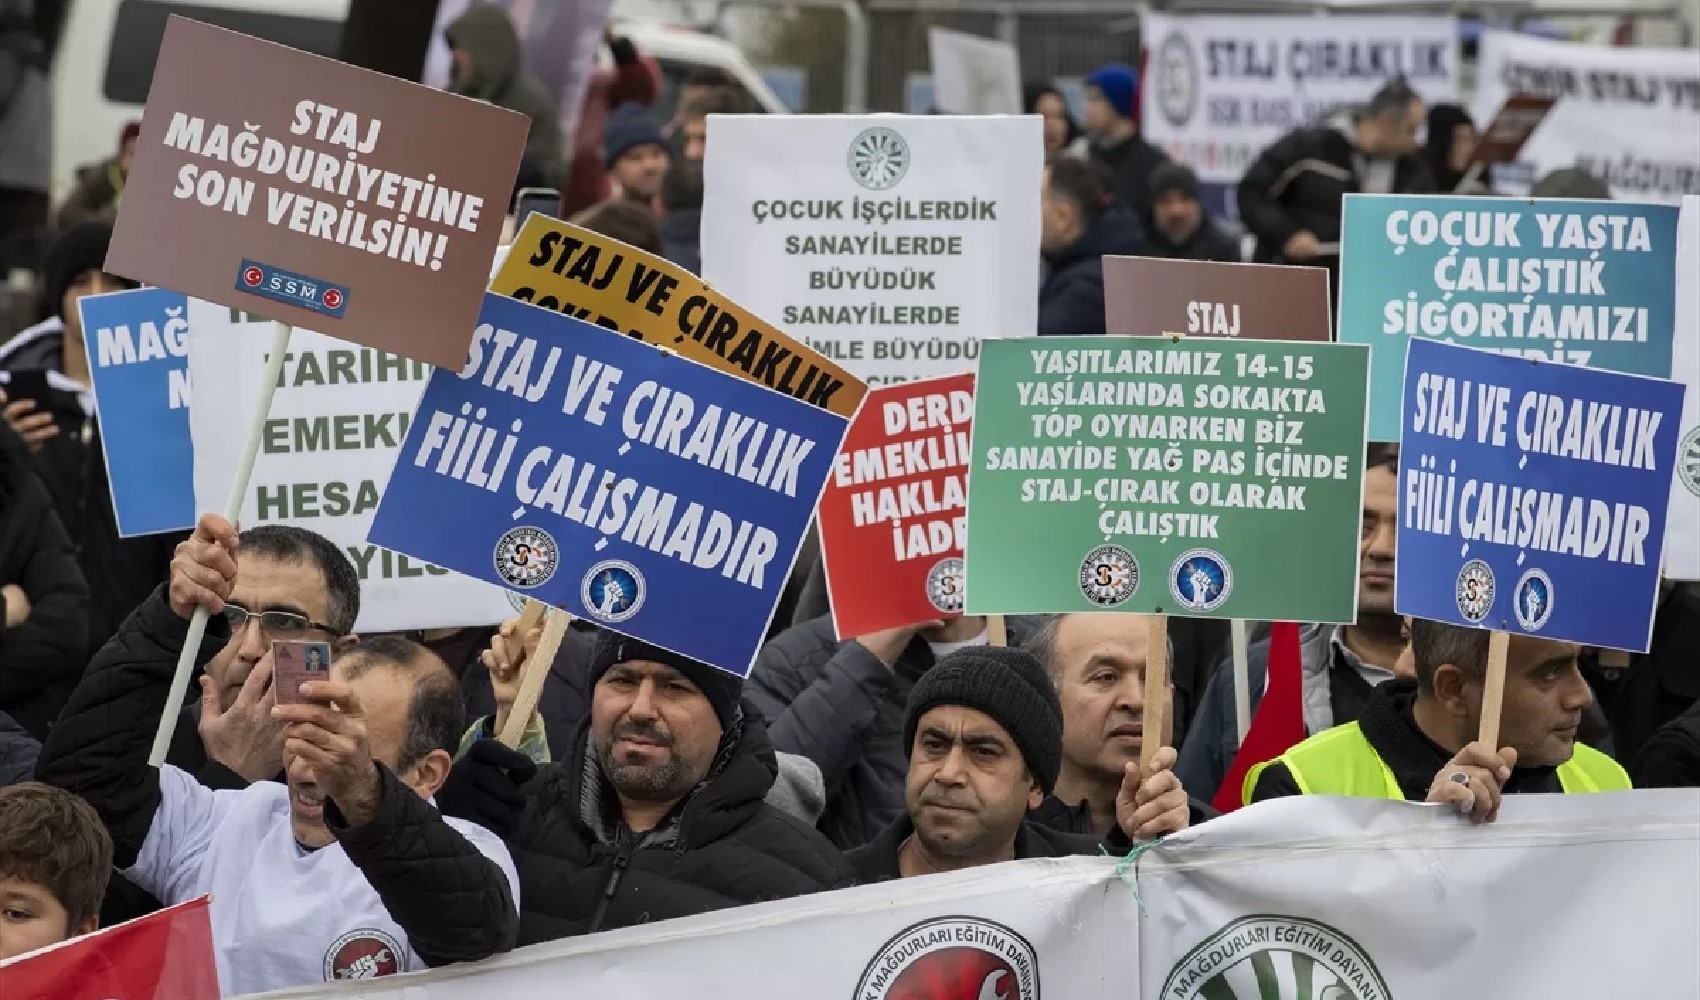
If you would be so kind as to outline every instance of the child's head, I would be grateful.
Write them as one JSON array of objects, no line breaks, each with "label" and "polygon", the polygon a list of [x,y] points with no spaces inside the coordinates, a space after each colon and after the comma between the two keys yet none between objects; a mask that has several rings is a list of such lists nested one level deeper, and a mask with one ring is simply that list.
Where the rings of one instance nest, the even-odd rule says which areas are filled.
[{"label": "child's head", "polygon": [[36,782],[26,782],[0,788],[0,961],[94,931],[112,867],[113,849],[111,839],[95,811],[76,795]]}]

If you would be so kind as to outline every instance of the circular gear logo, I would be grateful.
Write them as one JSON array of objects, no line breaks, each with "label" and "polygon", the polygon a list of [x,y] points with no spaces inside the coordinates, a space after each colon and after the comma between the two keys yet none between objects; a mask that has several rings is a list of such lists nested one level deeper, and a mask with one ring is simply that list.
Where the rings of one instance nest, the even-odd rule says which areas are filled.
[{"label": "circular gear logo", "polygon": [[1393,1000],[1393,996],[1373,960],[1346,934],[1318,921],[1274,915],[1252,915],[1236,920],[1198,944],[1173,967],[1158,995],[1168,1000],[1266,1000],[1277,997],[1299,1000]]},{"label": "circular gear logo", "polygon": [[322,302],[325,307],[332,310],[338,309],[343,304],[343,294],[339,289],[333,288],[327,288],[323,293],[321,297]]},{"label": "circular gear logo", "polygon": [[508,585],[522,590],[535,588],[547,582],[554,574],[558,564],[558,548],[552,536],[543,529],[522,525],[505,532],[498,540],[493,555],[496,572]]},{"label": "circular gear logo", "polygon": [[606,623],[617,623],[632,618],[641,607],[647,594],[643,575],[636,566],[623,560],[606,560],[595,565],[587,572],[581,584],[581,600],[591,615]]},{"label": "circular gear logo", "polygon": [[333,942],[327,950],[323,962],[324,981],[367,980],[398,974],[401,970],[403,951],[395,939],[383,931],[371,928],[364,928],[344,934]]},{"label": "circular gear logo", "polygon": [[1553,603],[1553,587],[1549,575],[1539,569],[1531,569],[1523,574],[1518,582],[1514,595],[1514,609],[1518,623],[1527,632],[1537,632],[1547,623],[1551,615]]},{"label": "circular gear logo", "polygon": [[1195,613],[1212,612],[1221,607],[1232,591],[1233,581],[1231,567],[1220,553],[1205,547],[1185,551],[1172,565],[1169,582],[1172,596],[1187,610]]},{"label": "circular gear logo", "polygon": [[1129,550],[1119,545],[1105,544],[1090,550],[1081,562],[1079,580],[1080,589],[1086,599],[1101,607],[1113,607],[1124,603],[1138,591],[1140,576],[1137,560]]},{"label": "circular gear logo", "polygon": [[1496,589],[1493,571],[1485,561],[1474,559],[1465,563],[1457,577],[1455,587],[1455,598],[1457,607],[1461,615],[1472,624],[1478,624],[1487,618],[1494,603]]},{"label": "circular gear logo", "polygon": [[1157,102],[1164,117],[1172,126],[1185,126],[1196,112],[1200,95],[1200,87],[1198,67],[1191,45],[1183,35],[1174,32],[1164,40],[1157,53],[1156,62]]},{"label": "circular gear logo", "polygon": [[911,162],[910,148],[903,136],[891,128],[873,127],[863,131],[854,138],[847,153],[847,163],[851,176],[863,187],[877,191],[892,188],[901,181],[906,174]]},{"label": "circular gear logo", "polygon": [[963,611],[965,593],[964,562],[960,557],[947,557],[935,563],[929,571],[926,580],[926,593],[929,603],[939,612],[947,614],[959,614]]},{"label": "circular gear logo", "polygon": [[885,943],[866,968],[854,991],[855,1000],[1040,1000],[1038,957],[1030,942],[1008,927],[985,919],[962,916],[948,916],[925,920],[904,929]]},{"label": "circular gear logo", "polygon": [[245,284],[251,287],[260,285],[264,276],[263,272],[259,267],[251,266],[244,269],[242,273],[242,279]]},{"label": "circular gear logo", "polygon": [[1693,495],[1700,497],[1700,425],[1689,431],[1679,443],[1676,473],[1679,480]]}]

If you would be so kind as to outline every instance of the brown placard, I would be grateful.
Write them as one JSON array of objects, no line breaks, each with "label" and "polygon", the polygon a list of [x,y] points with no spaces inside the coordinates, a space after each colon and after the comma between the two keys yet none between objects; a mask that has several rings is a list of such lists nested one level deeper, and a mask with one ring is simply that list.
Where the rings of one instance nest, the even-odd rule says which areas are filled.
[{"label": "brown placard", "polygon": [[1557,103],[1557,97],[1524,93],[1515,93],[1508,97],[1491,122],[1481,134],[1471,158],[1470,165],[1488,165],[1513,162],[1529,139]]},{"label": "brown placard", "polygon": [[1193,336],[1325,342],[1331,339],[1329,272],[1319,267],[1215,262],[1143,257],[1107,256],[1103,258],[1107,332],[1113,335],[1155,336],[1173,334]]},{"label": "brown placard", "polygon": [[524,115],[178,16],[170,17],[161,45],[137,148],[106,260],[107,271],[457,371],[465,362],[529,125]]}]

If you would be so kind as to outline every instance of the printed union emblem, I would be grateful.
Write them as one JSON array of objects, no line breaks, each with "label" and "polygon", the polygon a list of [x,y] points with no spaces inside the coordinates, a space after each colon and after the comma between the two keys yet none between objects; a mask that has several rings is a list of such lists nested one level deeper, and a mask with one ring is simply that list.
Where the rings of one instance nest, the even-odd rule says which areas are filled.
[{"label": "printed union emblem", "polygon": [[1197,109],[1200,89],[1197,63],[1190,44],[1181,33],[1173,33],[1164,40],[1158,51],[1156,63],[1158,104],[1165,118],[1173,125],[1179,127],[1188,123]]},{"label": "printed union emblem", "polygon": [[1211,612],[1221,607],[1231,592],[1233,584],[1232,572],[1228,563],[1220,553],[1205,547],[1184,552],[1172,565],[1169,583],[1172,596],[1186,609],[1193,612]]},{"label": "printed union emblem", "polygon": [[1549,576],[1543,570],[1531,569],[1523,574],[1515,590],[1514,610],[1519,624],[1526,632],[1537,632],[1546,624],[1551,615],[1553,600],[1553,587]]},{"label": "printed union emblem", "polygon": [[1700,497],[1700,426],[1696,426],[1685,435],[1679,445],[1676,473],[1681,483],[1696,497]]},{"label": "printed union emblem", "polygon": [[1079,580],[1081,592],[1086,599],[1100,606],[1111,607],[1119,605],[1131,598],[1138,589],[1140,578],[1137,561],[1129,550],[1119,545],[1107,544],[1092,549],[1081,562]]},{"label": "printed union emblem", "polygon": [[528,526],[521,526],[509,530],[498,539],[493,556],[496,573],[510,586],[521,589],[532,589],[545,583],[554,575],[558,562],[558,548],[553,537],[541,529]]},{"label": "printed union emblem", "polygon": [[852,140],[847,157],[848,168],[853,178],[861,185],[871,190],[885,190],[895,186],[905,175],[910,165],[910,149],[905,139],[895,130],[884,127],[873,127],[862,131]]},{"label": "printed union emblem", "polygon": [[1273,915],[1253,915],[1237,919],[1197,945],[1173,967],[1158,995],[1167,1000],[1266,1000],[1273,997],[1290,997],[1302,1000],[1394,1000],[1375,963],[1350,936],[1318,921]]},{"label": "printed union emblem", "polygon": [[1456,578],[1455,593],[1456,604],[1461,615],[1472,624],[1478,624],[1488,617],[1494,602],[1496,589],[1492,569],[1485,561],[1473,559],[1464,564]]},{"label": "printed union emblem", "polygon": [[323,960],[323,973],[325,981],[369,980],[397,974],[402,971],[401,966],[403,955],[401,947],[391,935],[375,928],[364,928],[343,934],[329,946]]},{"label": "printed union emblem", "polygon": [[643,604],[646,590],[643,576],[636,566],[623,560],[606,560],[595,565],[587,572],[581,584],[581,600],[591,615],[605,622],[615,623],[627,620],[636,614]]},{"label": "printed union emblem", "polygon": [[959,557],[947,557],[934,564],[926,579],[926,592],[928,600],[935,609],[944,614],[959,614],[964,608],[964,561]]},{"label": "printed union emblem", "polygon": [[1022,935],[1001,924],[976,917],[946,916],[926,920],[907,927],[885,943],[866,967],[852,995],[858,1000],[1040,1000],[1038,960],[1034,948]]}]

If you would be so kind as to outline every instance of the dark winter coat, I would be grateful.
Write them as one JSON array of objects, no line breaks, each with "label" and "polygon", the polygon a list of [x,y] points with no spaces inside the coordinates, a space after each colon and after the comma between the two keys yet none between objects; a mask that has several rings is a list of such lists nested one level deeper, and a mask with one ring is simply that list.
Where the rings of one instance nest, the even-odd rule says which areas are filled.
[{"label": "dark winter coat", "polygon": [[1173,243],[1162,230],[1154,225],[1147,231],[1148,255],[1160,258],[1239,263],[1243,260],[1239,240],[1224,232],[1205,214],[1191,237],[1182,243]]},{"label": "dark winter coat", "polygon": [[5,712],[0,712],[0,787],[31,780],[40,749],[40,743]]},{"label": "dark winter coat", "polygon": [[1145,253],[1145,242],[1141,226],[1128,209],[1113,205],[1099,216],[1073,244],[1054,254],[1047,255],[1048,274],[1039,292],[1037,333],[1042,336],[1102,335],[1106,332],[1102,257],[1106,255],[1136,255]]},{"label": "dark winter coat", "polygon": [[528,116],[531,122],[523,155],[538,167],[546,186],[559,188],[566,176],[564,146],[556,103],[542,83],[524,69],[524,51],[509,12],[499,6],[475,3],[447,27],[445,34],[452,47],[470,52],[473,69],[471,78],[454,80],[451,90]]},{"label": "dark winter coat", "polygon": [[1609,722],[1616,752],[1621,761],[1636,760],[1646,742],[1661,728],[1700,701],[1700,597],[1682,585],[1675,586],[1657,608],[1649,653],[1631,655],[1626,670],[1603,668],[1584,659],[1584,671]]},{"label": "dark winter coat", "polygon": [[[826,785],[827,805],[817,828],[844,851],[868,842],[904,812],[904,791],[909,755],[901,734],[910,690],[935,660],[926,640],[914,637],[892,668],[855,640],[837,641],[829,615],[795,626],[764,646],[745,686],[746,699],[762,712],[776,749],[810,758],[820,769]],[[1006,618],[1009,644],[1021,645],[1037,627],[1032,619]]]},{"label": "dark winter coat", "polygon": [[1668,722],[1642,743],[1629,771],[1636,788],[1683,787],[1700,787],[1700,702],[1696,704],[1685,713]]},{"label": "dark winter coat", "polygon": [[0,420],[0,584],[18,585],[29,602],[29,616],[13,627],[4,627],[5,599],[0,595],[0,708],[37,739],[43,739],[76,684],[87,658],[87,610],[89,593],[72,544],[57,516],[50,494],[32,470],[26,444]]},{"label": "dark winter coat", "polygon": [[1150,190],[1151,173],[1171,161],[1167,155],[1146,141],[1137,133],[1114,145],[1104,145],[1094,142],[1089,145],[1089,161],[1099,174],[1107,191],[1143,226],[1150,225],[1153,200]]},{"label": "dark winter coat", "polygon": [[621,821],[618,803],[589,750],[589,719],[575,733],[575,751],[559,763],[546,765],[524,789],[525,805],[507,840],[521,882],[521,945],[529,944],[848,886],[854,878],[842,855],[810,826],[764,802],[778,770],[765,728],[746,706],[746,719],[725,737],[708,778],[653,830],[636,835]]},{"label": "dark winter coat", "polygon": [[[1118,828],[1102,839],[1094,835],[1063,831],[1034,822],[1030,815],[1017,829],[1014,847],[1014,860],[1108,854],[1119,858],[1133,849],[1130,839]],[[914,832],[914,825],[909,815],[905,812],[867,844],[848,853],[849,861],[861,883],[870,884],[900,878],[899,853],[903,844]]]},{"label": "dark winter coat", "polygon": [[[1090,806],[1083,801],[1072,806],[1066,804],[1053,795],[1045,797],[1037,808],[1028,811],[1026,818],[1027,823],[1063,833],[1096,836],[1101,831],[1095,830]],[[1189,795],[1189,825],[1197,825],[1219,816],[1218,812],[1211,804]]]},{"label": "dark winter coat", "polygon": [[[161,802],[159,771],[146,762],[189,623],[171,610],[162,584],[96,655],[41,752],[36,778],[79,795],[95,807],[113,838],[115,869],[134,866]],[[352,830],[339,828],[333,802],[326,801],[326,820],[421,956],[433,964],[473,960],[513,947],[514,925],[511,891],[503,871],[442,819],[435,809],[388,773],[381,773],[382,796],[374,822]],[[453,942],[444,941],[445,913],[457,915]]]}]

